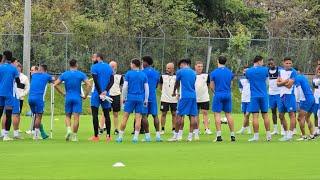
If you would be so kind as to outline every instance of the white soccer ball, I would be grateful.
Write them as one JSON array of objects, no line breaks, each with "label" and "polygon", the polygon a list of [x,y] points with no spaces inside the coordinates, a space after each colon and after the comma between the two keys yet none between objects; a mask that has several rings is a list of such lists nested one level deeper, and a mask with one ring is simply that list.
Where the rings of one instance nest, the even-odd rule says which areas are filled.
[{"label": "white soccer ball", "polygon": [[224,117],[222,118],[221,119],[222,124],[223,123],[227,123],[227,119],[228,118]]}]

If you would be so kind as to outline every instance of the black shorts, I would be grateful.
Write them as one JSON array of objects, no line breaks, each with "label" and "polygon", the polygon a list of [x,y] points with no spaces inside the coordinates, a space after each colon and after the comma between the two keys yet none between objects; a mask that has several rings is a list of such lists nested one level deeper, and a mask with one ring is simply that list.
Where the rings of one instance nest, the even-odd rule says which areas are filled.
[{"label": "black shorts", "polygon": [[209,110],[210,105],[209,101],[207,102],[203,102],[197,103],[198,109],[199,111],[199,109],[204,110]]},{"label": "black shorts", "polygon": [[178,110],[177,109],[177,103],[173,103],[161,102],[160,110],[163,112],[165,112],[169,111],[169,108],[171,112],[174,111]]},{"label": "black shorts", "polygon": [[117,95],[119,96],[110,96],[113,100],[112,104],[111,102],[111,107],[110,111],[117,112],[119,112],[121,109],[121,95]]}]

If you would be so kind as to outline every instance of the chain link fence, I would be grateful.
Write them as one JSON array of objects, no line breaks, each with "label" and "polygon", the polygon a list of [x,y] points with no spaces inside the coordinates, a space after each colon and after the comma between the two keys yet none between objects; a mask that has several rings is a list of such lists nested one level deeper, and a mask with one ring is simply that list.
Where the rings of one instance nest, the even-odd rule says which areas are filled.
[{"label": "chain link fence", "polygon": [[[165,34],[161,28],[157,37],[152,37],[144,36],[143,33],[135,37],[129,37],[105,35],[90,37],[81,36],[70,33],[43,33],[32,36],[31,49],[31,65],[44,63],[48,65],[50,72],[59,74],[68,68],[68,60],[74,58],[78,60],[80,69],[86,72],[90,72],[91,56],[94,52],[101,52],[106,55],[106,60],[112,59],[119,62],[119,67],[118,71],[123,72],[129,69],[130,59],[147,55],[151,55],[154,59],[154,65],[159,71],[164,72],[166,64],[170,62],[176,63],[179,59],[186,57],[191,58],[193,62],[199,60],[206,62],[209,55],[210,59],[209,71],[215,68],[217,56],[223,54],[230,58],[228,65],[236,72],[240,72],[240,68],[244,65],[250,65],[254,56],[258,54],[262,55],[267,58],[273,57],[279,65],[284,57],[289,56],[293,58],[295,66],[299,68],[302,72],[310,74],[314,73],[316,62],[320,56],[320,40],[312,39],[277,38],[273,37],[262,39],[252,39],[243,56],[235,58],[232,56],[233,50],[229,48],[230,37],[212,37],[212,34],[208,33],[204,36],[200,32],[199,36],[192,36],[187,33],[183,33],[178,36],[173,36]],[[10,50],[14,52],[15,57],[22,61],[23,55],[23,34],[0,34],[0,51],[6,50]]]}]

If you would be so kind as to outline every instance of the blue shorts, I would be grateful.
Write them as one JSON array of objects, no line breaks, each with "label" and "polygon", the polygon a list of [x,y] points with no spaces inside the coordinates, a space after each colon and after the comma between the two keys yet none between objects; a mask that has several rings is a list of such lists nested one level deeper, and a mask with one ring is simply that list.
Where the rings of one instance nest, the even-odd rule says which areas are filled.
[{"label": "blue shorts", "polygon": [[249,112],[249,108],[250,102],[242,102],[241,105],[241,109],[243,113],[248,113]]},{"label": "blue shorts", "polygon": [[99,108],[100,104],[102,108],[105,109],[110,109],[111,107],[111,105],[108,101],[104,100],[106,101],[101,101],[101,100],[98,94],[97,93],[93,93],[91,97],[91,106],[98,108]]},{"label": "blue shorts", "polygon": [[306,97],[306,100],[304,101],[300,101],[300,110],[302,110],[309,113],[313,113],[314,112],[315,104],[315,100],[313,96],[309,96],[311,97]]},{"label": "blue shorts", "polygon": [[297,109],[296,104],[296,100],[294,95],[292,94],[284,94],[280,99],[280,103],[278,109],[279,113],[283,113],[296,112]]},{"label": "blue shorts", "polygon": [[272,109],[278,108],[280,104],[280,95],[269,95],[269,108]]},{"label": "blue shorts", "polygon": [[65,101],[65,113],[68,114],[76,113],[78,114],[82,113],[82,99],[80,98],[66,98]]},{"label": "blue shorts", "polygon": [[193,116],[197,116],[198,114],[198,110],[197,105],[196,98],[183,98],[178,101],[177,115],[178,114],[180,116],[186,116],[184,115]]},{"label": "blue shorts", "polygon": [[31,110],[33,114],[42,114],[44,111],[44,103],[43,98],[42,96],[36,97],[31,97],[30,95],[28,102],[29,100],[29,105]]},{"label": "blue shorts", "polygon": [[148,102],[148,106],[143,108],[143,112],[142,114],[146,115],[150,115],[150,114],[154,116],[158,115],[158,109],[157,102],[155,101],[151,101],[153,102]]},{"label": "blue shorts", "polygon": [[14,102],[13,109],[12,113],[15,114],[19,115],[21,111],[20,108],[20,100],[15,98],[14,97]]},{"label": "blue shorts", "polygon": [[221,113],[219,112],[223,111],[227,113],[231,113],[232,109],[232,103],[231,94],[216,94],[213,99],[212,107],[212,111],[214,112]]},{"label": "blue shorts", "polygon": [[13,107],[14,105],[14,99],[16,99],[12,96],[0,96],[0,106],[5,107]]},{"label": "blue shorts", "polygon": [[259,112],[263,113],[267,113],[269,108],[269,106],[268,97],[266,96],[264,97],[251,97],[251,101],[249,107],[249,112],[252,113],[259,113]]},{"label": "blue shorts", "polygon": [[125,100],[124,107],[124,112],[130,113],[134,113],[133,112],[142,114],[143,113],[143,109],[145,108],[143,104],[143,101],[139,101],[130,100],[126,101]]}]

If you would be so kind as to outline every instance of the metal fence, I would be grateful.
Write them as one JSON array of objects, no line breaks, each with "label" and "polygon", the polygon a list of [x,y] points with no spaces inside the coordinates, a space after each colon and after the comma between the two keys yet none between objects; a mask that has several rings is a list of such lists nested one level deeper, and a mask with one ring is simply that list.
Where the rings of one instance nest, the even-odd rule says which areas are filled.
[{"label": "metal fence", "polygon": [[[107,60],[113,59],[119,62],[119,72],[125,72],[129,67],[130,59],[147,55],[151,55],[154,59],[156,68],[163,72],[165,71],[165,64],[169,62],[176,62],[180,59],[186,57],[190,58],[194,61],[199,60],[206,61],[209,55],[210,59],[209,71],[216,67],[215,59],[222,53],[231,58],[228,65],[234,70],[240,72],[241,65],[250,64],[252,59],[255,55],[260,54],[266,57],[273,57],[279,65],[284,56],[288,56],[292,57],[296,66],[303,72],[308,73],[313,73],[315,68],[316,61],[320,56],[320,44],[319,40],[309,38],[305,39],[283,38],[270,37],[263,39],[252,39],[244,54],[240,57],[235,57],[231,55],[233,50],[229,48],[230,37],[220,38],[222,37],[212,37],[209,31],[208,36],[190,36],[189,34],[177,36],[171,36],[167,35],[160,29],[158,37],[148,37],[141,34],[135,37],[131,37],[103,35],[92,37],[87,37],[70,33],[43,33],[32,36],[31,49],[31,65],[42,63],[48,64],[50,72],[56,73],[60,73],[68,68],[68,60],[74,58],[78,60],[80,68],[85,72],[89,72],[91,63],[90,57],[95,52],[101,52],[105,55]],[[23,34],[0,34],[0,51],[6,50],[10,50],[14,52],[15,57],[22,60],[23,56]]]}]

